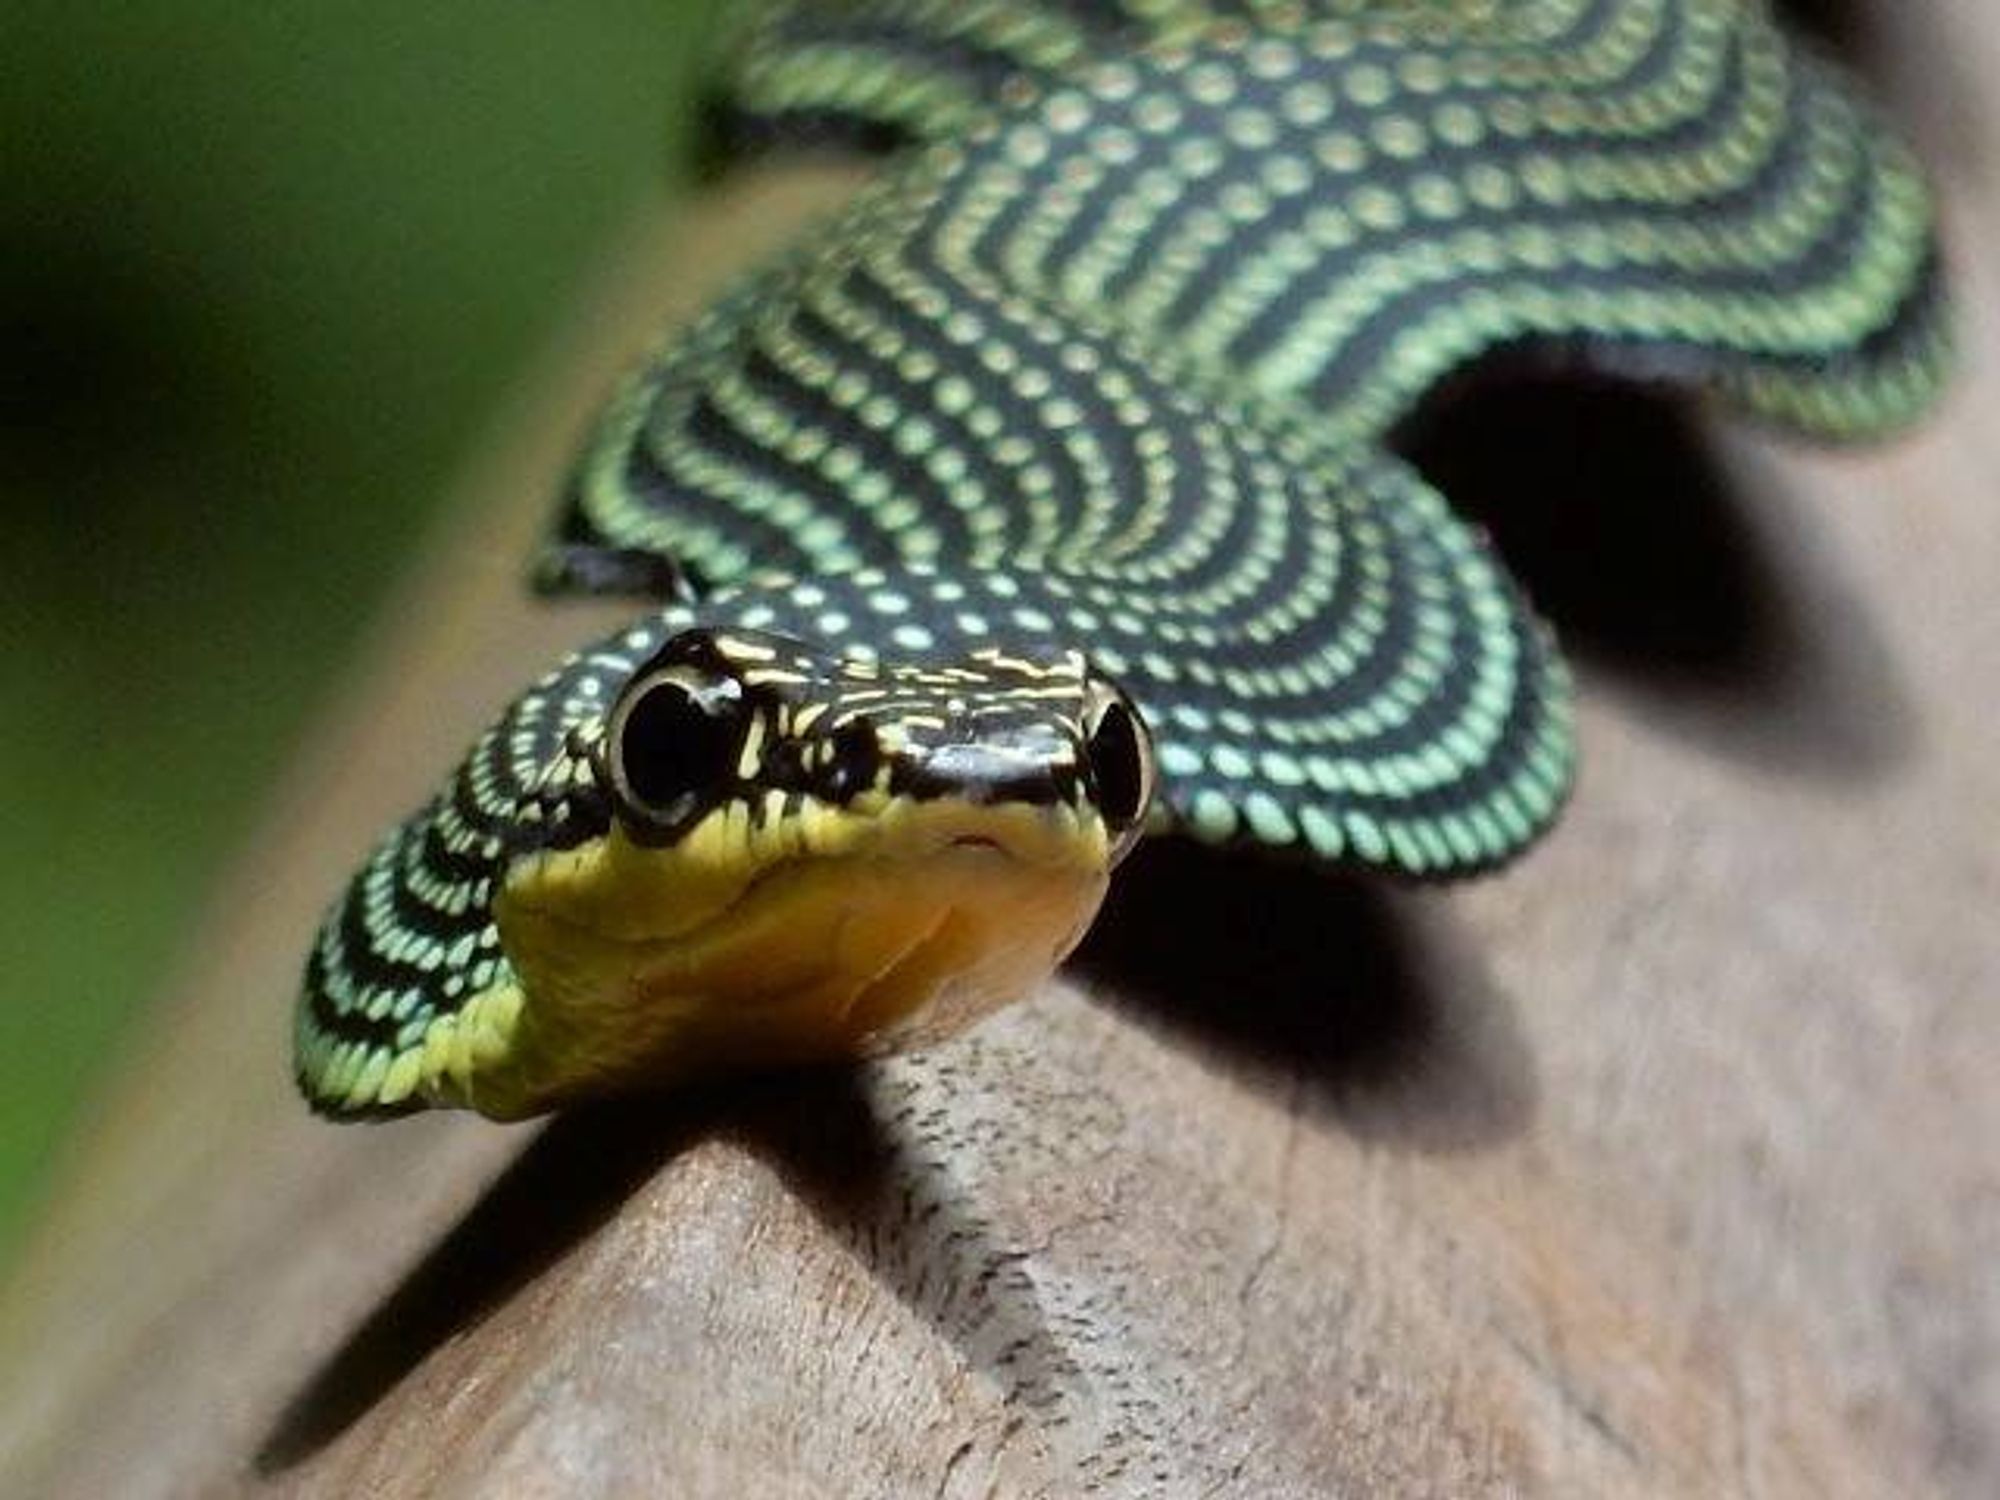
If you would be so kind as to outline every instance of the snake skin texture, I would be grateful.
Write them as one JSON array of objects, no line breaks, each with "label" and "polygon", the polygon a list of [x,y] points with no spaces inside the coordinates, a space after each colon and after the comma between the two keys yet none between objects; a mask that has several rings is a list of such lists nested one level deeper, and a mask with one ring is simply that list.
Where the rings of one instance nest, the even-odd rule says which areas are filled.
[{"label": "snake skin texture", "polygon": [[587,744],[626,677],[674,632],[696,623],[768,629],[855,654],[917,659],[1002,644],[1083,651],[1138,701],[1159,743],[1155,828],[1418,877],[1472,874],[1518,853],[1558,812],[1572,773],[1567,676],[1550,640],[1483,541],[1384,439],[1442,377],[1496,351],[1695,392],[1815,439],[1871,439],[1919,415],[1943,378],[1949,345],[1927,189],[1910,159],[1832,65],[1789,44],[1759,6],[1728,0],[1329,0],[1325,3],[849,0],[746,7],[722,119],[737,146],[803,142],[889,152],[879,179],[794,254],[753,274],[629,379],[591,437],[537,575],[545,589],[655,590],[655,613],[555,669],[482,739],[436,802],[393,832],[330,916],[311,955],[299,1017],[299,1075],[323,1108],[365,1108],[380,1075],[437,1020],[507,974],[487,906],[510,858],[598,837],[610,816],[587,776]]}]

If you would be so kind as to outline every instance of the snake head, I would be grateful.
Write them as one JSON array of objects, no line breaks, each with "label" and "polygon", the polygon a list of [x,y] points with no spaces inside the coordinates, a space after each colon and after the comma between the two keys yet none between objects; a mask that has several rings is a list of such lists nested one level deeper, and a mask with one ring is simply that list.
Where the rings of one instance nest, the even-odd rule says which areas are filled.
[{"label": "snake head", "polygon": [[[587,652],[517,703],[434,804],[392,836],[329,919],[309,969],[300,1026],[300,1074],[310,1096],[336,1114],[454,1103],[511,1119],[582,1097],[728,1069],[869,1055],[939,1039],[1036,986],[1069,953],[1095,916],[1112,869],[1137,840],[1154,792],[1152,737],[1130,699],[1075,650],[992,647],[895,661],[818,648],[783,634],[708,624],[628,636],[629,653]],[[428,908],[456,913],[462,937],[423,932]]]},{"label": "snake head", "polygon": [[604,831],[572,848],[534,854],[512,865],[494,901],[494,917],[524,999],[517,1031],[521,1046],[480,1095],[481,1107],[514,1108],[496,1095],[501,1077],[520,1077],[521,1104],[626,1077],[636,1082],[679,1071],[865,1055],[938,1039],[1032,988],[1070,952],[1096,914],[1111,869],[1137,838],[1154,783],[1150,739],[1131,702],[1073,650],[1035,657],[988,649],[954,660],[891,662],[823,652],[783,635],[694,628],[674,635],[630,676],[591,745],[592,778],[609,805]]},{"label": "snake head", "polygon": [[1048,822],[1072,822],[1082,841],[1102,836],[1112,863],[1131,847],[1151,799],[1154,777],[1151,739],[1128,697],[1072,649],[1035,657],[988,647],[952,661],[899,664],[824,652],[787,637],[756,631],[692,629],[676,635],[638,671],[612,707],[594,761],[625,832],[640,845],[671,846],[720,808],[738,805],[748,819],[795,835],[808,831],[800,815],[839,809],[871,817],[899,804],[938,803],[976,821],[991,808],[996,831],[1019,809],[1038,809]]}]

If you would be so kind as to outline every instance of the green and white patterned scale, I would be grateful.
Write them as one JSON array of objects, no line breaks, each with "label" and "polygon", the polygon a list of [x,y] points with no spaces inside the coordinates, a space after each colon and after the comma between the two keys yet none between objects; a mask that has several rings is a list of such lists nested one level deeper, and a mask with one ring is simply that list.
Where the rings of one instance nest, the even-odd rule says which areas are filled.
[{"label": "green and white patterned scale", "polygon": [[1054,594],[1026,607],[815,619],[814,635],[914,650],[987,623],[1081,643],[1152,711],[1171,817],[1211,839],[1236,835],[1423,873],[1487,864],[1522,844],[1557,805],[1569,762],[1560,673],[1481,548],[1380,439],[1441,376],[1488,350],[1532,344],[1609,371],[1696,384],[1821,436],[1866,436],[1921,409],[1941,369],[1927,200],[1917,173],[1822,64],[1797,57],[1754,10],[1695,0],[1548,0],[1514,5],[1307,6],[871,4],[778,7],[750,33],[737,104],[755,125],[932,139],[795,262],[753,283],[639,376],[591,449],[568,534],[667,555],[715,583],[767,569],[809,578],[920,565]]},{"label": "green and white patterned scale", "polygon": [[727,119],[740,137],[896,146],[877,183],[784,262],[752,276],[631,378],[592,438],[539,576],[545,587],[654,591],[664,607],[539,682],[480,743],[439,800],[390,837],[329,920],[311,961],[300,1027],[303,1076],[410,1035],[505,967],[484,908],[509,857],[602,832],[603,803],[548,792],[565,744],[591,733],[631,670],[677,629],[708,622],[772,629],[837,650],[921,659],[998,643],[1079,647],[1134,695],[1159,741],[1160,826],[1416,876],[1469,873],[1508,858],[1548,824],[1572,766],[1566,675],[1550,643],[1479,536],[1383,440],[1441,377],[1492,351],[1527,351],[1609,375],[1684,385],[1819,438],[1872,437],[1917,415],[1938,386],[1947,352],[1927,194],[1914,165],[1830,65],[1789,46],[1758,7],[1721,0],[1572,0],[1208,5],[1176,0],[849,0],[756,7],[739,40]]}]

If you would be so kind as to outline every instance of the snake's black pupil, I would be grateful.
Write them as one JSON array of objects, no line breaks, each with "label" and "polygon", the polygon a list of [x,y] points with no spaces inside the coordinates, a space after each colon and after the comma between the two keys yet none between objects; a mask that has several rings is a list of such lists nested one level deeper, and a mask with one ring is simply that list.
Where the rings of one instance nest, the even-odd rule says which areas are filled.
[{"label": "snake's black pupil", "polygon": [[1112,826],[1121,827],[1133,823],[1144,810],[1146,779],[1140,733],[1132,712],[1115,701],[1104,708],[1088,740],[1087,753],[1102,815]]},{"label": "snake's black pupil", "polygon": [[699,693],[676,681],[662,681],[644,690],[624,717],[617,747],[625,785],[644,811],[669,817],[684,810],[687,800],[719,785],[732,771],[739,741],[733,703]]}]

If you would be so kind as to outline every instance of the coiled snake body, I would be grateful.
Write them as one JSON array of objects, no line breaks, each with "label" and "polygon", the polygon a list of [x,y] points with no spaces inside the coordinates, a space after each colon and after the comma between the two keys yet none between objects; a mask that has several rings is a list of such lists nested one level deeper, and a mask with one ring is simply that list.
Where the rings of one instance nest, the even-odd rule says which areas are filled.
[{"label": "coiled snake body", "polygon": [[753,275],[629,380],[590,441],[538,572],[544,587],[651,594],[654,612],[542,678],[482,738],[436,801],[390,835],[331,913],[311,953],[298,1020],[298,1076],[314,1105],[340,1115],[463,1103],[503,1117],[700,1068],[863,1052],[946,1032],[1030,984],[1075,943],[1137,825],[1425,877],[1478,871],[1522,849],[1558,810],[1571,767],[1566,675],[1549,641],[1481,541],[1383,439],[1442,375],[1497,349],[1544,351],[1609,375],[1688,386],[1813,437],[1866,438],[1915,416],[1939,383],[1946,346],[1927,194],[1909,160],[1828,64],[1790,48],[1759,8],[1729,0],[1216,0],[848,0],[760,7],[741,38],[728,108],[738,132],[901,147],[860,199],[783,262]]}]

